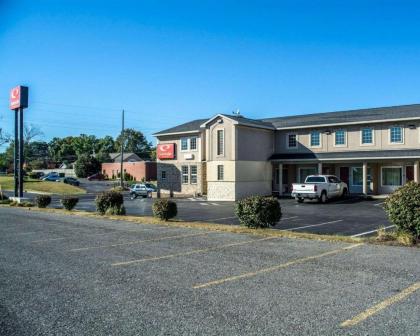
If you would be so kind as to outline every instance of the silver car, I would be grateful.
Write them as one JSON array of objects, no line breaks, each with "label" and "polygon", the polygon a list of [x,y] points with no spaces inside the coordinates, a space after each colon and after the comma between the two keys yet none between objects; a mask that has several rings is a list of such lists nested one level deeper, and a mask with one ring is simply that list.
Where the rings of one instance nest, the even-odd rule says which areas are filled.
[{"label": "silver car", "polygon": [[138,196],[142,196],[143,198],[150,197],[151,197],[151,191],[143,184],[134,184],[130,189],[130,195],[131,199],[134,199],[138,197]]}]

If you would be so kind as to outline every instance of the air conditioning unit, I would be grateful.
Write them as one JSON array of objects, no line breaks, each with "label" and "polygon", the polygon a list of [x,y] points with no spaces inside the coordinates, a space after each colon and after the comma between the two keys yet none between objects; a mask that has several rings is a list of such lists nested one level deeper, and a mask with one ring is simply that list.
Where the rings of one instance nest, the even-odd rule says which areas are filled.
[{"label": "air conditioning unit", "polygon": [[194,154],[184,154],[184,159],[187,160],[193,160],[194,158]]}]

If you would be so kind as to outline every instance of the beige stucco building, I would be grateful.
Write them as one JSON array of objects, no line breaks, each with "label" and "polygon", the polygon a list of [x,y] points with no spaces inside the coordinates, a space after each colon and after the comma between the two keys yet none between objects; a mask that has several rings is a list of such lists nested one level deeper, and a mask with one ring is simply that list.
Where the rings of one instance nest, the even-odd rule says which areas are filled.
[{"label": "beige stucco building", "polygon": [[186,195],[207,195],[208,200],[235,200],[251,195],[288,195],[291,191],[291,183],[302,182],[307,175],[320,173],[334,174],[347,183],[351,193],[377,194],[388,194],[411,179],[419,182],[420,140],[420,105],[401,106],[282,117],[256,120],[237,115],[228,115],[220,114],[208,119],[196,120],[156,133],[158,146],[171,145],[174,151],[172,157],[158,160],[158,187],[164,192]]}]

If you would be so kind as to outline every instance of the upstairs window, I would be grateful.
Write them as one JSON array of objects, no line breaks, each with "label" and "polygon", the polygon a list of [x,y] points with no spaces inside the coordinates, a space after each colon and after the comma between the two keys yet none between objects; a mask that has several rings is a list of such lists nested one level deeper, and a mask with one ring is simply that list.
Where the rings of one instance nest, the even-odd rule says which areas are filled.
[{"label": "upstairs window", "polygon": [[297,134],[287,134],[287,147],[290,148],[297,148]]},{"label": "upstairs window", "polygon": [[181,138],[181,151],[189,151],[189,150],[193,151],[197,150],[197,137],[193,137],[189,138],[185,137],[186,138]]},{"label": "upstairs window", "polygon": [[321,139],[320,132],[318,131],[312,131],[310,135],[310,146],[313,147],[320,147],[321,145]]},{"label": "upstairs window", "polygon": [[166,180],[166,171],[162,170],[161,173],[161,180]]},{"label": "upstairs window", "polygon": [[188,138],[181,138],[181,151],[187,151],[188,149]]},{"label": "upstairs window", "polygon": [[217,155],[224,155],[224,130],[217,130]]},{"label": "upstairs window", "polygon": [[335,145],[338,146],[345,146],[346,144],[346,131],[344,130],[337,130],[335,133]]},{"label": "upstairs window", "polygon": [[190,139],[190,150],[197,150],[197,137],[193,137],[191,138]]},{"label": "upstairs window", "polygon": [[403,143],[403,128],[399,126],[395,126],[390,128],[390,143],[393,144],[399,144]]},{"label": "upstairs window", "polygon": [[373,129],[371,128],[363,128],[361,132],[361,144],[364,145],[369,145],[373,144]]}]

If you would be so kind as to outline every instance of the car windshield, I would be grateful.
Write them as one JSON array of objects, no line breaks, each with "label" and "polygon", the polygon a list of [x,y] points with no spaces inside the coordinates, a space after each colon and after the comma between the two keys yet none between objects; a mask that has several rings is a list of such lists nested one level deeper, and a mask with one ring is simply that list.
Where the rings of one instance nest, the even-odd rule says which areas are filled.
[{"label": "car windshield", "polygon": [[305,181],[305,183],[321,183],[325,182],[325,178],[321,176],[308,176]]}]

